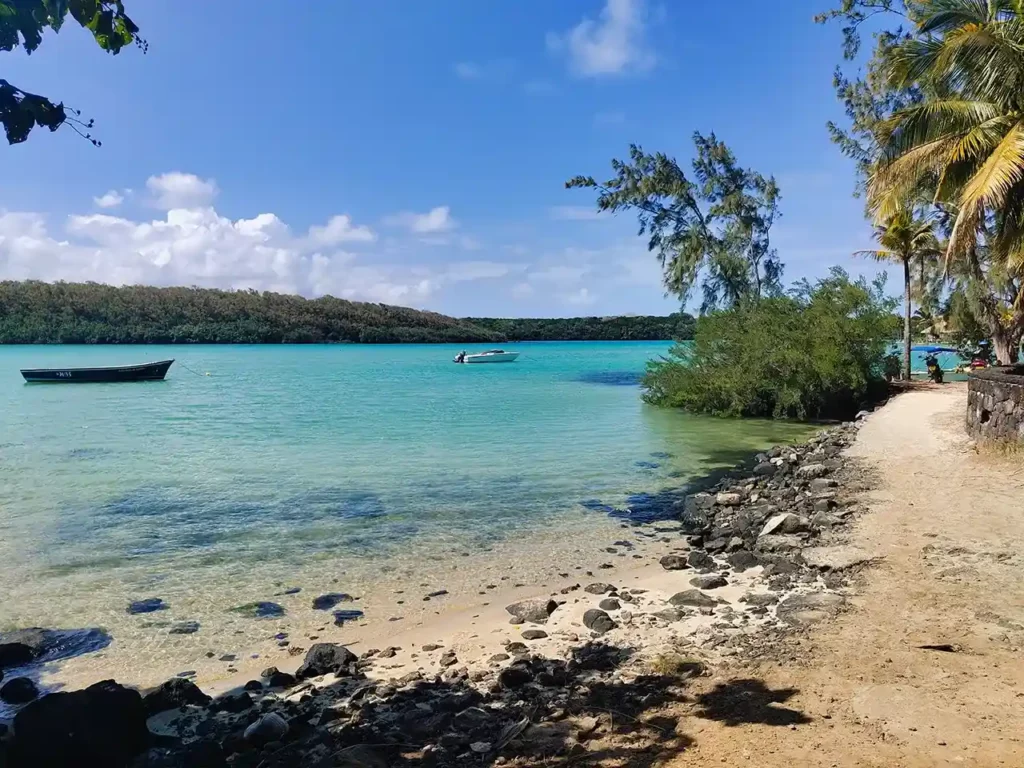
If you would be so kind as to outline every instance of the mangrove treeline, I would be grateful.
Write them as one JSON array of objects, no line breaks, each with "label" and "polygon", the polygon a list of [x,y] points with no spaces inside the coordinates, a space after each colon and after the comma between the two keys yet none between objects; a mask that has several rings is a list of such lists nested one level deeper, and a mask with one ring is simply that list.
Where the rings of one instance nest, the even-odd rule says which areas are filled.
[{"label": "mangrove treeline", "polygon": [[435,343],[498,343],[510,340],[543,339],[654,339],[687,338],[694,320],[688,316],[532,320],[458,319],[435,313],[382,304],[349,301],[330,297],[314,299],[268,292],[136,286],[116,287],[91,283],[58,283],[1,281],[0,286],[0,343],[60,343],[83,344],[116,343]]}]

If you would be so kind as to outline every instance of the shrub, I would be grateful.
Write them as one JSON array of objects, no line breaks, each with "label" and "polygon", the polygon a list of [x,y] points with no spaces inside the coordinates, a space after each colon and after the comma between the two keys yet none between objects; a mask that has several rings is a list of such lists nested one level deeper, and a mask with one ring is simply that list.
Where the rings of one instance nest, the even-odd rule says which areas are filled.
[{"label": "shrub", "polygon": [[812,286],[805,281],[787,295],[739,305],[733,309],[711,313],[698,319],[692,345],[677,344],[666,358],[649,363],[643,382],[647,402],[717,415],[808,418],[849,416],[884,390],[884,358],[898,325],[892,313],[896,302],[884,295],[884,278],[868,284],[863,278],[853,283],[841,269],[833,269],[831,275]]}]

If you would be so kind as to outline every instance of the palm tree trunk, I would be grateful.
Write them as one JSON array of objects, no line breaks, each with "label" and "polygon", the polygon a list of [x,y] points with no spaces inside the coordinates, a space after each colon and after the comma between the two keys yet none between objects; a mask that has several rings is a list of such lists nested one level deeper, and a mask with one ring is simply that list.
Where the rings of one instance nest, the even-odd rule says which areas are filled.
[{"label": "palm tree trunk", "polygon": [[911,279],[910,262],[909,258],[904,258],[903,261],[905,286],[904,297],[904,339],[903,362],[903,378],[908,381],[911,379]]}]

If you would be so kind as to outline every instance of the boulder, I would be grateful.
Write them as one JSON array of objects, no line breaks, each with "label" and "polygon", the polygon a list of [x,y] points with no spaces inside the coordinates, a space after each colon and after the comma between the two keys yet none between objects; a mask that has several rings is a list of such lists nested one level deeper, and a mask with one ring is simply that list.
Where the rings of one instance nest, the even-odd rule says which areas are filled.
[{"label": "boulder", "polygon": [[34,658],[34,653],[32,648],[26,644],[20,642],[0,643],[0,670],[7,668],[21,666],[32,662]]},{"label": "boulder", "polygon": [[671,607],[652,613],[651,615],[657,618],[670,623],[679,621],[685,618],[687,614],[675,607]]},{"label": "boulder", "polygon": [[271,674],[266,676],[268,688],[290,688],[294,686],[297,681],[295,676],[289,673],[279,671],[275,669]]},{"label": "boulder", "polygon": [[775,474],[778,470],[778,466],[768,461],[764,461],[754,466],[753,471],[753,475],[761,477],[769,477]]},{"label": "boulder", "polygon": [[251,708],[254,704],[249,692],[243,691],[231,694],[226,694],[217,699],[213,707],[218,711],[235,714],[243,712]]},{"label": "boulder", "polygon": [[774,534],[772,535],[763,535],[758,538],[756,542],[756,549],[760,551],[769,552],[785,552],[800,548],[804,546],[804,542],[798,535],[788,534]]},{"label": "boulder", "polygon": [[557,609],[558,605],[555,601],[548,599],[530,599],[507,605],[506,610],[512,617],[509,623],[518,624],[527,622],[541,624],[546,623],[550,615]]},{"label": "boulder", "polygon": [[521,635],[524,640],[537,640],[547,638],[548,634],[542,630],[536,629],[529,629],[522,632]]},{"label": "boulder", "polygon": [[681,607],[712,608],[718,605],[718,601],[714,598],[705,594],[697,589],[692,589],[675,594],[667,600],[672,606]]},{"label": "boulder", "polygon": [[824,492],[836,487],[837,483],[834,479],[822,477],[819,477],[811,480],[808,487],[810,491],[817,493]]},{"label": "boulder", "polygon": [[230,609],[233,612],[249,618],[277,618],[285,615],[285,609],[280,605],[276,603],[263,601],[259,601],[246,604]]},{"label": "boulder", "polygon": [[599,606],[600,610],[608,611],[621,610],[621,605],[618,599],[611,598],[607,598],[600,601]]},{"label": "boulder", "polygon": [[766,536],[780,534],[794,534],[808,531],[810,527],[809,521],[805,518],[792,513],[781,513],[770,518],[765,524],[759,536]]},{"label": "boulder", "polygon": [[797,468],[796,475],[801,478],[809,480],[822,477],[828,473],[828,469],[823,463],[809,463]]},{"label": "boulder", "polygon": [[531,682],[533,677],[529,670],[518,666],[511,666],[502,670],[498,676],[498,682],[504,689],[514,689],[519,688]]},{"label": "boulder", "polygon": [[11,744],[11,768],[57,766],[123,766],[145,749],[150,739],[142,698],[138,692],[124,687],[111,680],[106,680],[78,691],[49,694],[24,707],[14,718],[15,737]]},{"label": "boulder", "polygon": [[617,626],[611,618],[605,611],[598,609],[591,609],[586,611],[583,617],[583,624],[594,632],[599,634],[603,634],[613,629]]},{"label": "boulder", "polygon": [[348,665],[358,660],[356,655],[343,646],[335,643],[317,643],[310,648],[305,657],[304,662],[296,672],[296,677],[300,680],[332,673],[339,674],[346,674]]},{"label": "boulder", "polygon": [[312,602],[312,608],[315,610],[330,610],[340,603],[345,602],[351,602],[353,599],[351,595],[344,593],[328,593],[317,597]]},{"label": "boulder", "polygon": [[188,705],[199,706],[205,706],[210,703],[211,698],[200,690],[193,682],[182,678],[171,678],[143,697],[143,705],[147,717],[168,710]]},{"label": "boulder", "polygon": [[732,568],[737,572],[741,572],[758,565],[758,559],[753,553],[747,550],[739,550],[728,554],[727,561]]},{"label": "boulder", "polygon": [[269,712],[261,717],[246,728],[243,735],[245,741],[256,746],[262,746],[271,742],[281,741],[289,731],[289,724],[282,716],[275,712]]},{"label": "boulder", "polygon": [[160,598],[149,598],[130,602],[127,608],[127,613],[132,615],[149,613],[167,609],[171,607]]},{"label": "boulder", "polygon": [[665,570],[673,571],[687,569],[689,565],[686,558],[682,556],[669,554],[662,557],[659,562]]},{"label": "boulder", "polygon": [[19,705],[27,703],[34,700],[39,696],[39,691],[35,683],[30,679],[26,677],[15,677],[0,686],[0,700],[11,705]]},{"label": "boulder", "polygon": [[690,566],[696,569],[701,570],[713,569],[715,566],[715,562],[707,552],[699,550],[691,550],[687,556],[687,561]]},{"label": "boulder", "polygon": [[599,583],[593,583],[586,586],[583,591],[592,594],[601,595],[616,591],[616,588],[610,584],[597,582]]},{"label": "boulder", "polygon": [[716,495],[715,500],[718,505],[727,507],[738,506],[742,503],[743,497],[740,493],[734,492],[721,492]]},{"label": "boulder", "polygon": [[727,585],[727,580],[719,574],[707,574],[693,577],[688,581],[691,585],[699,589],[713,589],[723,587]]}]

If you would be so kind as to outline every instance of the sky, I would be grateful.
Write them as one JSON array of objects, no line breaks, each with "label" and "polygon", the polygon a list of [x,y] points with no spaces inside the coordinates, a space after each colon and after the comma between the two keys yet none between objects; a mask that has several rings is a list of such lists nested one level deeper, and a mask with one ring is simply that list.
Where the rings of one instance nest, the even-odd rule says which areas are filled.
[{"label": "sky", "polygon": [[871,276],[879,267],[850,254],[871,244],[861,201],[853,197],[853,168],[829,140],[825,121],[843,117],[830,82],[841,52],[839,29],[811,21],[829,0],[736,0],[730,3],[651,0],[460,0],[284,3],[265,0],[128,0],[125,5],[150,45],[147,53],[128,47],[115,57],[105,53],[74,22],[46,36],[35,54],[4,53],[4,77],[16,85],[82,110],[103,146],[97,149],[70,130],[36,130],[24,144],[0,147],[0,278],[257,289],[399,304],[462,316],[558,316],[668,313],[680,309],[680,299],[664,295],[657,263],[631,214],[596,216],[593,192],[564,189],[565,180],[579,173],[608,179],[612,157],[626,157],[631,142],[690,163],[693,131],[716,132],[743,165],[778,178],[783,216],[772,231],[788,281],[823,276],[833,264]]}]

